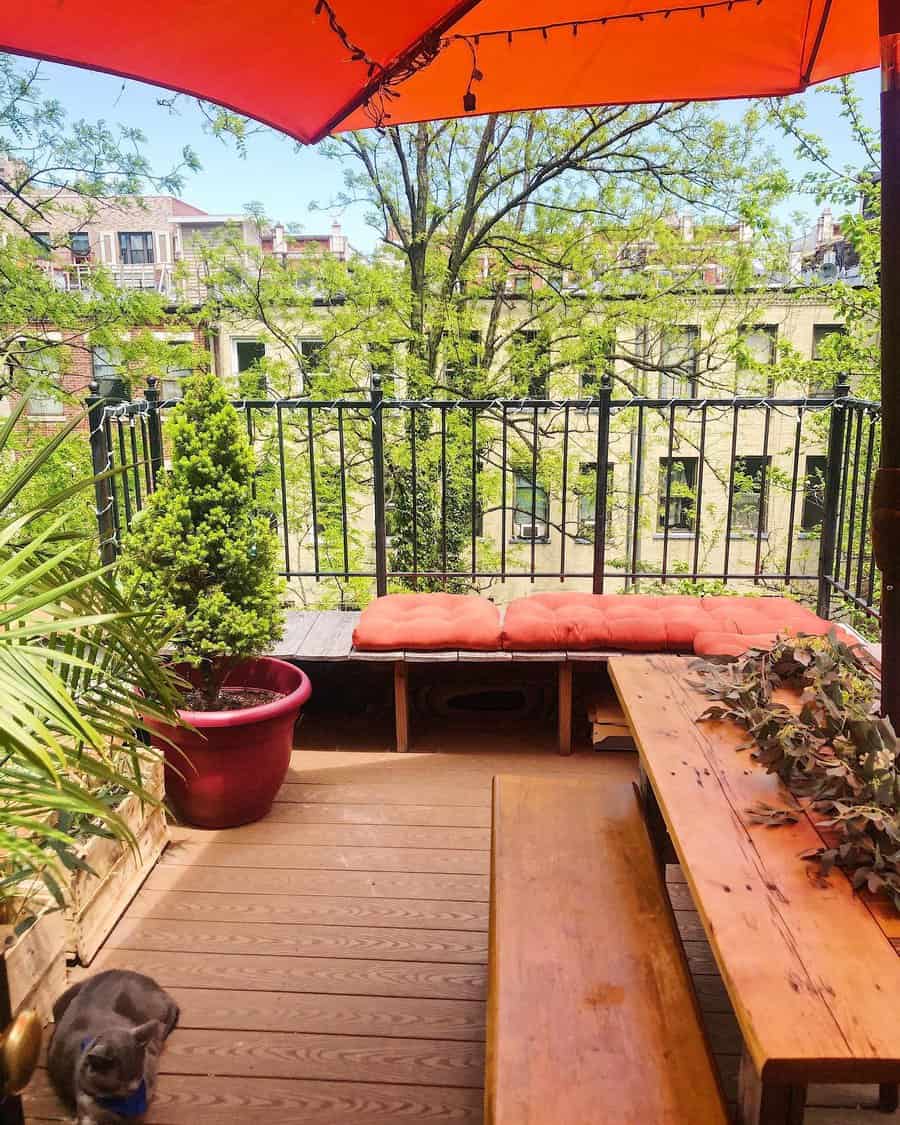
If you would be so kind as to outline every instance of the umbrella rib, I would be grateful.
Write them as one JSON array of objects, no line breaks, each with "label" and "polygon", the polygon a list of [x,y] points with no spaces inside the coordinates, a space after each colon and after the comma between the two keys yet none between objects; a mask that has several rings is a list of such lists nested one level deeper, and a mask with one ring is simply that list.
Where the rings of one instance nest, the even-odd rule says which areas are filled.
[{"label": "umbrella rib", "polygon": [[822,44],[832,5],[832,0],[825,0],[822,11],[816,35],[806,68],[801,73],[801,81],[804,87],[809,85],[814,67]]},{"label": "umbrella rib", "polygon": [[374,95],[388,84],[393,76],[407,68],[428,43],[443,36],[445,32],[481,2],[481,0],[461,0],[441,18],[431,25],[411,44],[382,69],[381,73],[368,82],[365,86],[337,111],[329,119],[311,138],[310,143],[316,143],[321,140],[337,127],[349,114],[363,105]]}]

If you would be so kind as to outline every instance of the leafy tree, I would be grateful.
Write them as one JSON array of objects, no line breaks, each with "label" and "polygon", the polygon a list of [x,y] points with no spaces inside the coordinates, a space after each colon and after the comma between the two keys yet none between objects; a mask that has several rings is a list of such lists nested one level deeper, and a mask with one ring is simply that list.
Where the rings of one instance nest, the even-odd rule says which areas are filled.
[{"label": "leafy tree", "polygon": [[173,644],[180,658],[201,670],[203,694],[208,708],[213,710],[227,674],[235,664],[263,653],[280,637],[284,619],[280,603],[281,585],[276,572],[277,543],[265,517],[256,513],[251,487],[255,463],[246,432],[221,383],[211,374],[198,374],[185,380],[185,395],[168,422],[172,453],[171,467],[137,519],[124,544],[122,570],[137,599],[150,606],[173,635]]}]

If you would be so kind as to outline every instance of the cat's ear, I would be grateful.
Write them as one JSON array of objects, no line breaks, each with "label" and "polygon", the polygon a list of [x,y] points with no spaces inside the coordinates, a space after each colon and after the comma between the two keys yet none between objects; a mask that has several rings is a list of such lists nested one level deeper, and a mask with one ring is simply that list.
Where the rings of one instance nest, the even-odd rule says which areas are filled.
[{"label": "cat's ear", "polygon": [[151,1020],[132,1029],[132,1036],[139,1045],[146,1047],[154,1038],[158,1038],[160,1033],[160,1026],[158,1020]]}]

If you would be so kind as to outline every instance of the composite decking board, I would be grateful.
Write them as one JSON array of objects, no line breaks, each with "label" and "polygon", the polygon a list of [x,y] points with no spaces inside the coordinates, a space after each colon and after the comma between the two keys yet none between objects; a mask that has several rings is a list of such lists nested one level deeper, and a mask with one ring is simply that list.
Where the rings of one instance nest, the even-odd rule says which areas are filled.
[{"label": "composite decking board", "polygon": [[481,1043],[455,1040],[419,1040],[345,1035],[323,1035],[243,1029],[239,1036],[228,1030],[177,1028],[166,1045],[166,1069],[169,1074],[208,1075],[238,1077],[292,1078],[301,1075],[308,1080],[358,1081],[361,1076],[377,1073],[380,1082],[481,1089],[485,1049]]},{"label": "composite decking board", "polygon": [[[840,871],[827,880],[813,880],[799,855],[822,846],[822,838],[807,817],[774,830],[754,824],[746,809],[759,802],[778,808],[793,800],[776,779],[735,751],[747,741],[745,733],[729,723],[695,721],[709,700],[690,686],[684,663],[675,657],[624,657],[611,661],[612,674],[706,930],[715,946],[715,959],[721,969],[757,1073],[771,1081],[887,1081],[900,1072],[900,1028],[896,1016],[896,997],[900,988],[900,961],[872,915]],[[709,955],[697,944],[694,958],[702,964]]]},{"label": "composite decking board", "polygon": [[267,824],[294,823],[310,826],[314,824],[378,825],[440,828],[455,827],[490,829],[490,808],[481,806],[350,804],[282,802],[277,800],[266,819]]},{"label": "composite decking board", "polygon": [[476,874],[488,874],[490,865],[490,853],[463,849],[449,850],[407,848],[345,847],[258,844],[248,845],[201,841],[191,838],[168,848],[160,860],[160,865],[191,866],[196,863],[211,866],[241,868],[280,868],[296,871],[307,869]]},{"label": "composite decking board", "polygon": [[488,903],[457,902],[442,900],[395,899],[277,894],[240,896],[232,894],[155,890],[144,888],[132,902],[128,911],[128,919],[187,920],[210,922],[269,923],[291,926],[310,924],[347,926],[474,931],[486,931],[488,927]]},{"label": "composite decking board", "polygon": [[131,950],[104,948],[92,964],[91,972],[111,968],[130,969],[152,975],[162,986],[272,991],[308,993],[331,993],[346,996],[390,996],[414,998],[485,1000],[486,970],[485,965],[302,956],[295,958],[263,955]]},{"label": "composite decking board", "polygon": [[490,828],[431,826],[328,824],[290,823],[265,819],[241,828],[200,833],[178,828],[171,829],[173,841],[218,842],[250,846],[260,844],[329,846],[466,850],[490,851]]},{"label": "composite decking board", "polygon": [[441,787],[413,780],[392,785],[388,780],[376,783],[338,783],[334,784],[298,783],[288,780],[280,791],[276,803],[295,802],[303,803],[348,804],[421,804],[430,796],[432,804],[446,804],[452,806],[474,806],[490,809],[489,793],[485,798],[483,785],[471,782],[463,789],[441,791]]},{"label": "composite decking board", "polygon": [[305,993],[292,993],[288,1004],[281,992],[275,992],[169,987],[169,992],[180,1008],[179,1027],[200,1029],[275,1031],[327,1035],[373,1036],[382,1038],[484,1041],[485,1004],[480,1001]]},{"label": "composite decking board", "polygon": [[[301,1125],[396,1125],[400,1122],[452,1123],[456,1125],[482,1125],[482,1095],[480,1089],[331,1081],[168,1074],[163,1071],[155,1098],[144,1121],[149,1125]],[[26,1101],[37,1117],[48,1116],[54,1120],[66,1120],[44,1075],[41,1071]]]},{"label": "composite decking board", "polygon": [[[375,872],[339,870],[323,871],[314,870],[290,871],[283,869],[269,868],[265,869],[243,869],[240,876],[240,894],[252,897],[257,894],[288,893],[293,895],[378,897],[487,902],[489,898],[488,875],[458,875],[435,873]],[[158,890],[198,891],[231,894],[237,893],[235,869],[201,865],[181,866],[173,865],[157,865],[144,884],[146,888]]]},{"label": "composite decking board", "polygon": [[484,964],[487,960],[487,936],[484,932],[378,927],[307,924],[291,926],[254,922],[159,920],[128,917],[108,940],[107,948],[152,951],[172,951],[191,950],[197,953],[246,953],[253,956],[356,958],[466,964]]}]

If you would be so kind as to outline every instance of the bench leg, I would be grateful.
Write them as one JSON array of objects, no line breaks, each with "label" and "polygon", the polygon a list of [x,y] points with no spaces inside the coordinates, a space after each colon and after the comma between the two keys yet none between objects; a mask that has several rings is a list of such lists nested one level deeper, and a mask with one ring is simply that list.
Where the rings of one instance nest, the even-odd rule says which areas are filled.
[{"label": "bench leg", "polygon": [[567,661],[558,665],[558,752],[562,755],[572,754],[573,689],[573,664]]},{"label": "bench leg", "polygon": [[742,1056],[739,1075],[738,1100],[738,1122],[742,1125],[802,1125],[806,1101],[806,1085],[786,1085],[761,1082],[751,1059],[745,1051]]},{"label": "bench leg", "polygon": [[896,1083],[888,1083],[879,1085],[879,1102],[878,1107],[881,1112],[886,1113],[892,1113],[896,1112],[900,1103],[900,1090]]},{"label": "bench leg", "polygon": [[408,750],[409,742],[409,711],[408,688],[408,665],[403,661],[395,661],[394,666],[394,692],[395,714],[396,748],[397,753],[403,753]]}]

